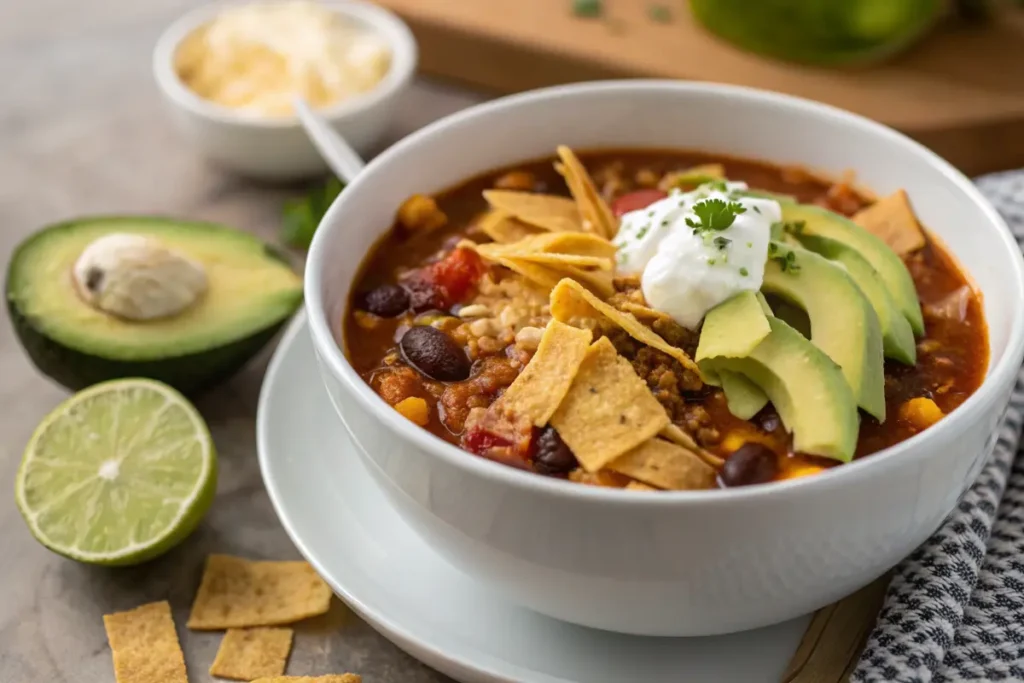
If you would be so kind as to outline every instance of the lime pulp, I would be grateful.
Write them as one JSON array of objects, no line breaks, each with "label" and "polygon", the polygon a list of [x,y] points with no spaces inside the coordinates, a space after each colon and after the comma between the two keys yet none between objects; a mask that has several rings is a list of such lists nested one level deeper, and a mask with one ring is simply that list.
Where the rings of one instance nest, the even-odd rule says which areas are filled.
[{"label": "lime pulp", "polygon": [[156,557],[180,542],[196,527],[212,501],[216,486],[216,455],[211,436],[201,416],[183,396],[165,384],[147,379],[121,379],[95,385],[75,394],[55,408],[36,429],[27,445],[16,479],[16,503],[32,534],[41,544],[66,557],[95,565],[131,565]]}]

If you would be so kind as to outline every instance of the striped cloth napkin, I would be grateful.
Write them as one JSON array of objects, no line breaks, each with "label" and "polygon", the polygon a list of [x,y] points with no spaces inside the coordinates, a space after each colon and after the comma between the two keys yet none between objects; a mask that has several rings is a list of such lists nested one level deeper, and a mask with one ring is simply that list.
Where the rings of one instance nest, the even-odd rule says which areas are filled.
[{"label": "striped cloth napkin", "polygon": [[[1024,373],[1022,369],[1000,428],[992,459],[937,533],[897,567],[877,621],[851,679],[855,683],[928,683],[1024,681],[1024,457],[1018,458],[1024,409]],[[1024,250],[1024,171],[987,175],[976,183],[1007,221]]]}]

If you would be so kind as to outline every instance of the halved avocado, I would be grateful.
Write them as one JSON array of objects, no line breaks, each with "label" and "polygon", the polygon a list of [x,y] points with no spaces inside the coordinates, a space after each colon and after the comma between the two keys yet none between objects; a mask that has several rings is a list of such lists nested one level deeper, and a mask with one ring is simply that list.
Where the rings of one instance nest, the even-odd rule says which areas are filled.
[{"label": "halved avocado", "polygon": [[793,434],[794,451],[832,458],[844,462],[851,460],[856,448],[859,424],[856,400],[839,367],[827,355],[790,326],[776,318],[769,318],[771,333],[745,358],[723,358],[716,361],[721,369],[740,374],[757,386],[768,396],[787,430]]},{"label": "halved avocado", "polygon": [[916,344],[912,328],[906,318],[901,314],[891,296],[871,264],[853,249],[838,241],[818,235],[801,234],[796,236],[805,247],[843,266],[870,302],[878,317],[882,336],[884,356],[908,365],[914,365],[916,361]]},{"label": "halved avocado", "polygon": [[[16,248],[7,273],[6,297],[13,326],[24,348],[40,371],[73,391],[109,379],[133,376],[157,379],[192,395],[234,374],[270,340],[302,302],[302,281],[284,259],[254,236],[219,225],[148,217],[99,217],[52,225],[33,235]],[[121,319],[92,307],[80,298],[72,277],[72,267],[85,248],[97,239],[117,232],[148,236],[202,265],[208,280],[207,290],[199,300],[175,316],[142,322]]]},{"label": "halved avocado", "polygon": [[882,422],[885,417],[884,373],[882,342],[877,315],[856,283],[842,267],[813,252],[773,241],[769,248],[770,257],[766,265],[762,291],[781,297],[805,310],[810,321],[811,341],[841,367],[859,406]]},{"label": "halved avocado", "polygon": [[826,237],[847,245],[868,261],[877,272],[882,282],[886,286],[896,305],[908,322],[916,336],[924,333],[923,316],[912,277],[900,257],[880,239],[843,216],[816,206],[791,203],[780,203],[784,222],[802,222],[801,232],[806,235]]}]

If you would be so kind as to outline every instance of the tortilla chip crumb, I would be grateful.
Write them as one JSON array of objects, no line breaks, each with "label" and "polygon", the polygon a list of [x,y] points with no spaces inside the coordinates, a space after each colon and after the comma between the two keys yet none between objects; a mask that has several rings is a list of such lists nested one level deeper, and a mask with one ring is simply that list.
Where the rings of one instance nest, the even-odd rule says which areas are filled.
[{"label": "tortilla chip crumb", "polygon": [[212,630],[289,624],[306,618],[327,613],[333,592],[308,563],[299,561],[282,562],[254,561],[226,555],[213,554],[208,557],[206,566],[187,626],[195,630]]},{"label": "tortilla chip crumb", "polygon": [[292,644],[293,632],[290,628],[255,628],[251,629],[228,629],[222,640],[214,661],[209,671],[211,675],[223,678],[246,681],[269,676],[278,676],[283,675]]},{"label": "tortilla chip crumb", "polygon": [[162,601],[143,605],[132,610],[104,615],[103,620],[112,653],[116,683],[188,683],[183,655],[180,647],[168,602]]},{"label": "tortilla chip crumb", "polygon": [[704,462],[695,454],[674,443],[656,438],[652,438],[609,463],[608,468],[642,482],[659,488],[671,490],[691,490],[715,488],[716,471]]},{"label": "tortilla chip crumb", "polygon": [[334,674],[315,677],[301,676],[279,676],[257,679],[251,683],[362,683],[361,676],[355,674],[347,673],[345,674]]}]

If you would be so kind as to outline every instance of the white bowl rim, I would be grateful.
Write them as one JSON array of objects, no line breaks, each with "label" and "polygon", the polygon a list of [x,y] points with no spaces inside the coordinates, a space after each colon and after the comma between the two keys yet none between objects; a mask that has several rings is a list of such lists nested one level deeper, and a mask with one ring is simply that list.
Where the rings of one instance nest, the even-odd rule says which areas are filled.
[{"label": "white bowl rim", "polygon": [[[606,505],[652,506],[753,504],[765,496],[784,496],[796,488],[810,492],[841,488],[878,472],[894,461],[927,457],[932,444],[940,443],[950,434],[983,415],[982,410],[1000,380],[1017,374],[1024,351],[1024,315],[1014,315],[1005,350],[993,366],[991,355],[989,370],[981,385],[968,399],[939,423],[891,447],[812,476],[743,487],[690,491],[663,491],[651,496],[647,492],[582,485],[519,470],[466,452],[404,418],[371,389],[355,371],[334,339],[326,313],[320,287],[325,264],[326,242],[345,207],[346,197],[359,190],[364,171],[330,207],[311,243],[304,279],[305,307],[315,348],[329,371],[339,378],[368,412],[384,422],[387,428],[427,453],[473,475],[532,493],[602,502]],[[539,89],[492,100],[449,115],[404,138],[370,162],[367,171],[405,154],[407,149],[436,132],[489,113],[544,100],[605,91],[629,92],[668,90],[696,93],[712,93],[787,109],[801,109],[857,127],[925,158],[976,205],[980,215],[996,228],[1005,254],[1013,261],[1013,294],[1008,309],[1024,311],[1024,264],[1019,247],[1004,219],[966,176],[928,148],[889,127],[853,113],[815,101],[744,86],[651,79],[632,79],[585,82]]]},{"label": "white bowl rim", "polygon": [[[214,19],[226,8],[257,4],[279,4],[285,0],[222,0],[193,9],[176,20],[159,36],[153,51],[152,64],[153,73],[158,85],[174,103],[196,115],[219,122],[258,129],[301,129],[301,124],[295,115],[284,117],[265,117],[253,112],[239,111],[215,103],[200,96],[183,83],[174,67],[174,55],[183,40],[202,25]],[[406,86],[415,74],[418,63],[418,45],[410,29],[398,16],[386,8],[361,0],[321,0],[317,3],[331,10],[368,26],[378,35],[385,39],[391,50],[391,63],[384,77],[374,88],[327,107],[317,109],[317,113],[328,120],[334,122],[373,108]]]}]

